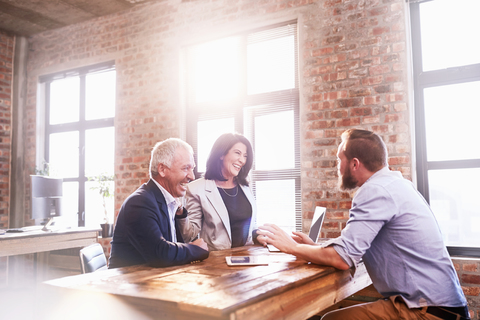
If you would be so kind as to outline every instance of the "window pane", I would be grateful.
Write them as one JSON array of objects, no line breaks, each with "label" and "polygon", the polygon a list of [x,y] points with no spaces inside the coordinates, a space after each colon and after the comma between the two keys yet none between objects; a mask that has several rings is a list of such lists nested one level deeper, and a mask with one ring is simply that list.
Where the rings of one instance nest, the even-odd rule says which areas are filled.
[{"label": "window pane", "polygon": [[428,71],[479,63],[480,63],[480,45],[478,39],[480,39],[480,19],[477,18],[480,11],[480,1],[476,0],[437,0],[423,3],[420,4],[421,38],[422,40],[422,56],[423,70]]},{"label": "window pane", "polygon": [[480,193],[480,186],[477,181],[480,181],[480,168],[473,169],[435,170],[430,170],[428,176],[430,188],[430,201],[432,209],[435,214],[447,246],[459,246],[472,247],[480,244],[480,211],[477,198]]},{"label": "window pane", "polygon": [[295,39],[293,35],[289,36],[275,39],[251,44],[248,45],[247,50],[248,94],[255,94],[295,88]]},{"label": "window pane", "polygon": [[287,231],[295,231],[295,180],[291,179],[292,180],[282,180],[260,181],[255,182],[257,208],[257,224],[260,226],[266,223],[273,223]]},{"label": "window pane", "polygon": [[50,174],[53,175],[65,178],[70,177],[78,177],[79,173],[79,135],[78,131],[71,131],[73,132],[56,133],[50,135],[50,150],[49,154]]},{"label": "window pane", "polygon": [[49,124],[57,124],[74,122],[79,121],[79,92],[80,86],[79,77],[71,77],[54,81],[50,85],[50,115]]},{"label": "window pane", "polygon": [[[98,190],[93,188],[98,186],[96,182],[88,181],[85,185],[85,227],[99,227],[99,224],[104,223],[105,212],[103,203],[103,199]],[[114,223],[114,197],[105,197],[105,205],[107,212],[109,223]],[[114,183],[113,181],[109,183],[111,192],[115,191],[114,190]]]},{"label": "window pane", "polygon": [[270,170],[295,168],[295,154],[294,131],[294,113],[293,110],[274,113],[268,115],[258,116],[254,118],[255,138],[255,159],[254,164],[255,170]]},{"label": "window pane", "polygon": [[199,121],[197,125],[197,135],[198,133],[197,144],[198,148],[197,153],[197,172],[206,172],[206,162],[209,154],[213,145],[216,140],[221,134],[230,132],[234,132],[234,118],[225,118],[223,119],[219,119],[203,121]]},{"label": "window pane", "polygon": [[85,135],[85,172],[87,177],[96,176],[102,173],[113,175],[114,173],[114,165],[115,135],[114,126],[105,128],[86,130]]},{"label": "window pane", "polygon": [[239,61],[239,37],[230,37],[223,39],[210,42],[194,47],[192,51],[193,57],[193,86],[195,94],[195,102],[215,101],[234,98],[238,96],[240,74]]},{"label": "window pane", "polygon": [[115,88],[116,84],[115,80],[116,74],[115,70],[111,71],[93,74],[88,74],[86,77],[86,107],[85,114],[86,120],[90,120],[113,117],[115,116]]},{"label": "window pane", "polygon": [[463,159],[471,159],[480,158],[480,143],[472,143],[472,138],[478,135],[477,127],[480,116],[480,103],[476,96],[480,89],[480,82],[473,82],[424,89],[426,128],[427,156],[428,161],[452,160]]}]

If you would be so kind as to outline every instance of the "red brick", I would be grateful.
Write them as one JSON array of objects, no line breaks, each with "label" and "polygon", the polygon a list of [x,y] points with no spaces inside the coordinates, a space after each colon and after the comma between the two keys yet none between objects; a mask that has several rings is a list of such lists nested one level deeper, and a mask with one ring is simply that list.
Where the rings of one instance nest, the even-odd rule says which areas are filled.
[{"label": "red brick", "polygon": [[[324,236],[322,237],[329,238],[336,238],[340,236],[341,234],[341,232],[326,232]],[[323,235],[323,232],[322,233]]]},{"label": "red brick", "polygon": [[383,34],[388,33],[390,32],[390,28],[388,27],[376,27],[378,28],[373,28],[373,35],[379,35]]},{"label": "red brick", "polygon": [[463,284],[473,284],[480,285],[480,275],[468,274],[462,274],[461,276],[461,280]]},{"label": "red brick", "polygon": [[337,205],[336,201],[315,201],[315,206],[319,206],[326,207],[328,211],[328,209],[337,209]]},{"label": "red brick", "polygon": [[466,296],[479,296],[480,294],[480,287],[470,287],[462,286],[463,291]]},{"label": "red brick", "polygon": [[389,66],[385,64],[385,65],[374,66],[369,68],[369,71],[372,76],[378,75],[380,74],[384,74],[390,72],[390,66]]},{"label": "red brick", "polygon": [[369,11],[369,15],[371,15],[373,16],[386,14],[388,11],[388,7],[384,6],[384,7],[375,8],[375,9]]},{"label": "red brick", "polygon": [[364,116],[371,115],[372,113],[372,108],[370,107],[366,107],[362,108],[353,108],[351,111],[351,115],[354,116]]},{"label": "red brick", "polygon": [[478,263],[465,263],[462,265],[462,269],[465,271],[472,272],[478,272]]},{"label": "red brick", "polygon": [[327,211],[326,218],[326,219],[339,220],[343,220],[348,219],[348,211],[347,213],[340,211]]},{"label": "red brick", "polygon": [[351,207],[351,203],[353,202],[349,201],[341,201],[339,204],[339,208],[342,209],[350,209]]},{"label": "red brick", "polygon": [[405,156],[401,157],[389,157],[389,162],[388,160],[389,165],[394,165],[405,164],[410,162],[410,157],[408,156]]},{"label": "red brick", "polygon": [[322,229],[333,230],[339,230],[340,226],[339,222],[334,222],[325,220],[325,223],[324,221]]},{"label": "red brick", "polygon": [[311,51],[311,56],[315,57],[318,56],[322,56],[333,53],[334,51],[335,50],[331,47],[328,47],[324,48],[318,49]]}]

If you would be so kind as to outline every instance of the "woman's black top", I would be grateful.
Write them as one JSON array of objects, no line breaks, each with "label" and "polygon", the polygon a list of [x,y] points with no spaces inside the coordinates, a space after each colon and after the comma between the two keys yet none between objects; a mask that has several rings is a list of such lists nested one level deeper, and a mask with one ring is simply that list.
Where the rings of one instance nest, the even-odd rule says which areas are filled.
[{"label": "woman's black top", "polygon": [[232,241],[232,248],[237,247],[244,246],[247,240],[252,216],[252,206],[243,192],[241,187],[237,185],[237,186],[231,189],[227,189],[218,187],[220,193],[229,215]]}]

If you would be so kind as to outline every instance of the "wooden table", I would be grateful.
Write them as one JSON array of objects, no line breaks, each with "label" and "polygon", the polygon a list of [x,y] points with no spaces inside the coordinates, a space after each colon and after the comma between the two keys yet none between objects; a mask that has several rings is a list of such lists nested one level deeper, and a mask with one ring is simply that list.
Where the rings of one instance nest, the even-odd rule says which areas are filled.
[{"label": "wooden table", "polygon": [[[135,266],[96,272],[88,274],[52,280],[44,283],[45,296],[50,301],[55,301],[55,313],[50,307],[45,319],[65,319],[75,315],[77,319],[88,319],[90,315],[104,309],[101,319],[227,319],[232,320],[243,319],[247,320],[262,319],[305,319],[368,286],[371,281],[362,263],[352,278],[350,270],[342,271],[329,267],[314,265],[290,255],[282,253],[269,253],[267,249],[259,246],[250,246],[221,251],[211,252],[209,258],[200,263],[166,268],[153,268],[145,266]],[[265,255],[269,261],[269,266],[250,266],[228,267],[225,262],[225,255]],[[85,318],[80,314],[85,311]]]}]

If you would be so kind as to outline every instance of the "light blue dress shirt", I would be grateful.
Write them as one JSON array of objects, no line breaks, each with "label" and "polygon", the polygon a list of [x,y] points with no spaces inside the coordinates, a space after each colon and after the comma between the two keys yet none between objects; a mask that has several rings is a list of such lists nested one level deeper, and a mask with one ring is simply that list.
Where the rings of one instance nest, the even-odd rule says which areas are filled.
[{"label": "light blue dress shirt", "polygon": [[440,229],[432,211],[427,203],[411,182],[403,178],[399,172],[390,171],[386,166],[368,179],[357,191],[353,199],[352,206],[346,226],[342,231],[341,236],[326,243],[322,246],[333,245],[335,250],[350,267],[356,266],[362,258],[374,285],[383,296],[401,295],[409,308],[428,306],[462,307],[468,304],[459,283],[458,278],[443,241]]}]

